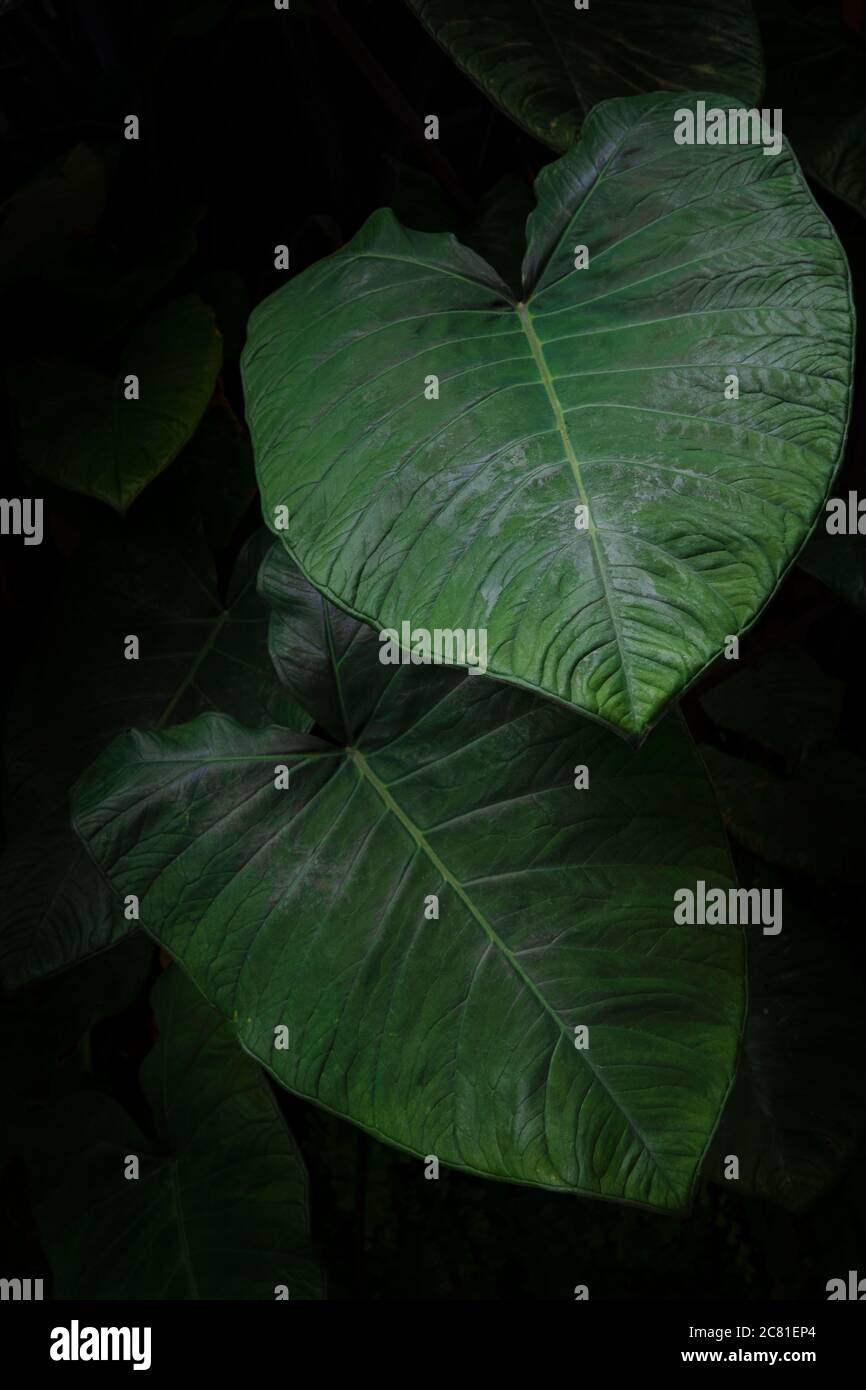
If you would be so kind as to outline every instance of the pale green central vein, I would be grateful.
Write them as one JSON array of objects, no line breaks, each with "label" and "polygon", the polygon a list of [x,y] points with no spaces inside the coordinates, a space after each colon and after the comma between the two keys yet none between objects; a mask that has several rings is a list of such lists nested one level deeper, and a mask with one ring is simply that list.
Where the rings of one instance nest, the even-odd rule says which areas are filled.
[{"label": "pale green central vein", "polygon": [[[482,928],[491,943],[504,957],[519,978],[571,1045],[574,1041],[567,1026],[523,969],[516,957],[470,897],[461,883],[450,871],[434,850],[421,830],[393,797],[388,786],[373,772],[364,756],[357,748],[347,747],[345,752],[355,765],[361,777],[367,780],[387,808],[398,820],[424,855],[428,858],[444,881],[453,889],[459,899]],[[592,1077],[600,1083],[612,1104],[657,1166],[658,1162],[646,1138],[637,1128],[633,1120],[583,1051],[575,1051],[574,1055],[587,1069]]]},{"label": "pale green central vein", "polygon": [[584,486],[579,463],[573,446],[562,406],[557,393],[555,383],[545,358],[542,343],[535,329],[528,305],[518,303],[516,308],[544,386],[564,449],[574,477],[581,503],[585,506],[588,520],[588,531],[605,600],[617,645],[626,693],[630,708],[634,713],[635,705],[629,683],[625,649],[612,596],[612,588],[605,553],[593,518],[592,509]]},{"label": "pale green central vein", "polygon": [[572,1039],[566,1026],[522,968],[514,955],[467,893],[460,881],[455,877],[436,853],[420,829],[411,819],[392,795],[387,785],[378,778],[361,752],[356,748],[346,748],[346,752],[355,764],[363,778],[369,782],[386,806],[398,819],[418,847],[423,852],[482,928],[492,944],[504,955],[523,983],[539,1002],[544,1010],[554,1021],[567,1038]]}]

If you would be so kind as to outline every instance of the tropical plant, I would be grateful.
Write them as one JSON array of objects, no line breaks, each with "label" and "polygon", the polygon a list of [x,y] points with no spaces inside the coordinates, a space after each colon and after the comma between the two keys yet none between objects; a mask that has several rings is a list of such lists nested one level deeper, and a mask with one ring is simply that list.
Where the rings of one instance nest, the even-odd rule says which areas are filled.
[{"label": "tropical plant", "polygon": [[[841,1177],[862,1135],[858,961],[847,942],[855,812],[866,786],[866,745],[852,737],[843,671],[820,658],[820,628],[859,621],[866,573],[860,535],[828,535],[824,503],[845,474],[854,378],[854,290],[844,247],[807,174],[861,212],[848,75],[818,137],[796,104],[800,69],[819,72],[860,38],[810,13],[786,30],[782,5],[670,3],[670,28],[638,5],[496,0],[479,16],[461,0],[408,0],[424,28],[488,98],[546,147],[532,193],[515,167],[477,199],[465,197],[434,152],[426,172],[398,167],[392,203],[295,272],[299,244],[334,230],[316,213],[276,255],[272,293],[251,296],[240,276],[195,258],[200,209],[179,203],[139,263],[109,269],[113,158],[84,142],[21,186],[0,221],[0,283],[27,347],[8,372],[23,468],[70,519],[64,591],[9,703],[1,966],[8,995],[1,1069],[10,1163],[26,1164],[32,1213],[60,1298],[322,1298],[325,1285],[309,1224],[303,1100],[406,1155],[429,1178],[442,1169],[671,1213],[729,1185],[800,1212]],[[791,144],[680,142],[682,121],[762,101],[765,57],[791,128]],[[129,1058],[122,1088],[107,1084],[101,1041],[139,1009],[156,1030]],[[218,5],[160,12],[161,44],[205,42],[227,21]],[[732,905],[761,900],[778,893],[779,921],[677,917],[683,894]],[[41,323],[74,323],[89,303],[82,362],[42,346]],[[148,1257],[118,1276],[112,1250],[153,1231]],[[329,2],[318,13],[351,54],[359,36]],[[30,1039],[22,1073],[5,1049]],[[298,8],[313,52],[318,19]],[[248,26],[290,21],[250,9]],[[147,1182],[126,1182],[133,1154]]]}]

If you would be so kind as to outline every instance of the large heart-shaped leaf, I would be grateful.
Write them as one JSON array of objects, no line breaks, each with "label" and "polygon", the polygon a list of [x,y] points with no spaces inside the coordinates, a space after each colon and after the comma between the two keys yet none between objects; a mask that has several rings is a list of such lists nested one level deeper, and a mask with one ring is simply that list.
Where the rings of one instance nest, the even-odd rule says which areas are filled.
[{"label": "large heart-shaped leaf", "polygon": [[[620,739],[565,710],[506,685],[447,670],[382,666],[375,632],[331,611],[276,548],[264,563],[262,583],[276,605],[273,652],[281,669],[294,662],[294,695],[306,694],[311,714],[339,740],[338,745],[271,726],[253,732],[228,719],[209,715],[161,734],[129,733],[106,751],[75,789],[75,826],[116,892],[140,894],[143,924],[184,966],[212,1002],[234,1021],[239,1038],[285,1085],[405,1149],[484,1175],[675,1208],[684,1206],[733,1074],[743,1008],[742,939],[738,928],[674,926],[674,892],[699,880],[726,885],[730,866],[711,790],[679,717],[671,717],[637,754]],[[280,1025],[289,1029],[289,1049],[274,1046]]]},{"label": "large heart-shaped leaf", "polygon": [[[385,211],[377,212],[349,245],[286,285],[255,311],[244,359],[247,404],[265,512],[279,534],[314,585],[353,613],[389,629],[487,629],[489,673],[558,697],[636,738],[760,610],[803,543],[837,466],[846,430],[852,346],[852,313],[845,256],[788,150],[767,158],[759,147],[674,144],[675,113],[684,99],[661,95],[606,103],[589,118],[580,147],[542,173],[528,230],[522,299],[516,302],[494,270],[452,238],[405,230]],[[578,244],[590,248],[589,269],[573,269]],[[739,398],[727,398],[730,373],[738,378]]]},{"label": "large heart-shaped leaf", "polygon": [[[159,1038],[141,1069],[141,1082],[157,1134],[146,1138],[126,1112],[108,1097],[91,1090],[59,1102],[25,1138],[35,1169],[36,1215],[52,1267],[55,1298],[124,1299],[273,1299],[277,1297],[320,1298],[323,1284],[309,1244],[306,1175],[303,1163],[261,1070],[242,1053],[230,1030],[174,967],[157,982],[153,995]],[[127,1177],[129,1155],[139,1158],[139,1177]]]},{"label": "large heart-shaped leaf", "polygon": [[[55,361],[38,363],[17,375],[22,457],[34,472],[60,486],[98,498],[123,513],[147,485],[168,466],[191,437],[212,396],[222,357],[221,342],[212,310],[191,294],[152,314],[124,345],[114,377],[80,364]],[[129,394],[136,390],[129,377],[138,377],[138,397]]]},{"label": "large heart-shaped leaf", "polygon": [[586,116],[597,103],[609,98],[664,89],[689,90],[710,88],[730,93],[751,106],[759,100],[763,80],[762,51],[750,0],[671,0],[650,5],[627,0],[595,0],[582,10],[571,0],[489,0],[482,6],[467,7],[463,0],[407,0],[428,31],[492,100],[539,140],[561,152],[571,147]]},{"label": "large heart-shaped leaf", "polygon": [[[275,679],[267,648],[267,613],[254,591],[257,568],[270,540],[263,530],[240,554],[225,605],[219,601],[214,575],[199,575],[175,547],[125,538],[88,550],[68,575],[64,606],[35,644],[35,657],[14,696],[7,720],[5,806],[10,839],[0,864],[0,897],[4,906],[0,948],[0,972],[7,987],[17,987],[99,951],[134,930],[69,828],[69,790],[79,775],[118,732],[133,725],[162,727],[208,709],[221,709],[252,722],[273,717],[303,728],[304,713],[287,699]],[[139,660],[124,659],[128,635],[139,638]]]}]

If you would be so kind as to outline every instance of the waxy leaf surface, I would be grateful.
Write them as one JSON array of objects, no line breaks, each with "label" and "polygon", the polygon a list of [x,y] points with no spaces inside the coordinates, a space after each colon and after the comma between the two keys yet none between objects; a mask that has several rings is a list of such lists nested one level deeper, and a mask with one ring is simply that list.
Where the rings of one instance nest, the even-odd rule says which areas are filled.
[{"label": "waxy leaf surface", "polygon": [[[726,637],[750,626],[803,545],[838,465],[848,419],[853,320],[846,258],[788,149],[769,157],[760,146],[675,144],[675,113],[685,98],[660,95],[603,103],[588,120],[579,146],[539,176],[537,208],[528,220],[522,298],[516,299],[491,267],[452,237],[406,230],[386,211],[376,212],[349,245],[288,283],[255,311],[243,362],[247,405],[265,518],[312,583],[346,610],[386,629],[487,629],[489,673],[564,701],[637,741],[723,647]],[[579,246],[589,248],[589,268],[573,268]]]},{"label": "waxy leaf surface", "polygon": [[[684,1207],[731,1082],[744,1006],[742,940],[739,928],[673,925],[674,891],[699,879],[725,887],[731,870],[711,787],[678,715],[667,720],[638,752],[596,725],[511,686],[443,668],[381,664],[376,633],[330,608],[275,546],[263,565],[260,583],[274,606],[272,650],[281,673],[295,661],[292,693],[337,743],[272,726],[253,730],[212,714],[162,733],[128,733],[108,748],[75,789],[75,826],[116,892],[140,895],[142,922],[234,1025],[241,1041],[284,1085],[405,1149],[482,1175],[673,1208]],[[290,1029],[288,1050],[273,1046],[278,1025]],[[590,787],[575,789],[575,770],[589,768]]]},{"label": "waxy leaf surface", "polygon": [[[310,1244],[306,1171],[265,1076],[240,1049],[229,1028],[174,966],[158,980],[153,992],[158,1041],[141,1068],[141,1083],[156,1133],[144,1136],[129,1115],[111,1098],[92,1090],[63,1098],[45,1117],[49,1124],[24,1136],[33,1166],[36,1217],[52,1267],[55,1298],[158,1300],[275,1300],[277,1287],[284,1286],[292,1300],[322,1297],[322,1278]],[[127,1178],[128,1155],[138,1156],[139,1178]]]}]

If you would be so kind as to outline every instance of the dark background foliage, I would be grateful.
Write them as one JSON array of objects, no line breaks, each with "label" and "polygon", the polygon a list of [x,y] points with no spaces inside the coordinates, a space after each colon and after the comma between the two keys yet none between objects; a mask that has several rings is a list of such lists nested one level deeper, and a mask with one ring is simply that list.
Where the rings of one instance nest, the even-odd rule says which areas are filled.
[{"label": "dark background foliage", "polygon": [[[552,155],[494,108],[427,35],[401,0],[292,0],[291,22],[276,18],[268,0],[9,0],[0,6],[2,201],[81,141],[99,150],[111,173],[105,213],[91,230],[41,249],[3,282],[3,365],[14,372],[45,355],[106,367],[143,311],[192,291],[214,307],[225,347],[217,396],[244,418],[237,359],[249,309],[282,283],[273,247],[288,244],[293,274],[342,245],[377,206],[393,205],[406,222],[423,227],[467,225],[490,188],[506,175],[526,188]],[[314,1241],[326,1268],[331,1299],[570,1299],[575,1284],[587,1283],[594,1298],[819,1298],[827,1278],[862,1266],[866,1247],[866,1151],[861,1138],[820,1198],[796,1215],[764,1198],[739,1195],[732,1185],[703,1184],[691,1215],[681,1219],[489,1182],[444,1170],[438,1183],[422,1181],[420,1165],[298,1099],[278,1096],[309,1167]],[[40,484],[50,528],[39,548],[3,540],[0,591],[4,628],[4,703],[35,656],[55,640],[69,569],[86,549],[109,539],[167,533],[186,548],[215,543],[218,576],[224,586],[243,541],[260,525],[252,491],[232,497],[217,529],[201,516],[190,479],[201,464],[185,452],[120,519],[101,503]],[[744,665],[755,671],[793,640],[846,689],[834,743],[853,758],[866,755],[860,668],[866,628],[863,611],[836,599],[814,575],[797,566],[744,645]],[[65,1065],[86,1070],[147,1127],[136,1073],[154,1038],[147,987],[160,966],[153,958],[133,980],[131,1003],[111,1018],[84,1009],[63,1042]],[[851,880],[819,863],[789,866],[786,887],[830,948],[840,948],[853,971],[863,967],[862,900]],[[755,727],[742,727],[713,696],[732,676],[723,662],[683,702],[692,732],[706,747],[746,760],[758,778],[785,775],[784,752]],[[38,1243],[22,1166],[11,1159],[0,1175],[1,1266],[51,1274]],[[74,974],[63,992],[51,981],[5,1009],[3,1066],[29,1077],[24,1016],[44,1032],[78,987]],[[812,1042],[793,1091],[837,1086],[839,1107],[863,1106],[854,1086],[838,1085],[840,1070],[857,1061],[832,1046],[832,1021]],[[850,256],[858,305],[866,306],[863,223],[855,211],[816,185],[815,191]],[[32,497],[35,487],[17,450],[16,397],[8,379],[2,395],[3,494]],[[825,790],[833,822],[833,859],[858,868],[857,815],[830,781]],[[862,476],[864,436],[862,352],[848,452],[835,493],[843,496]],[[122,118],[133,111],[141,120],[143,139],[123,141]],[[426,113],[438,114],[443,138],[435,144],[421,138]],[[216,451],[203,465],[217,491],[222,460]],[[68,670],[57,664],[57,703],[64,702]],[[862,20],[861,6],[840,7],[852,27]],[[814,801],[800,807],[806,840]],[[774,856],[752,837],[748,849]]]}]

